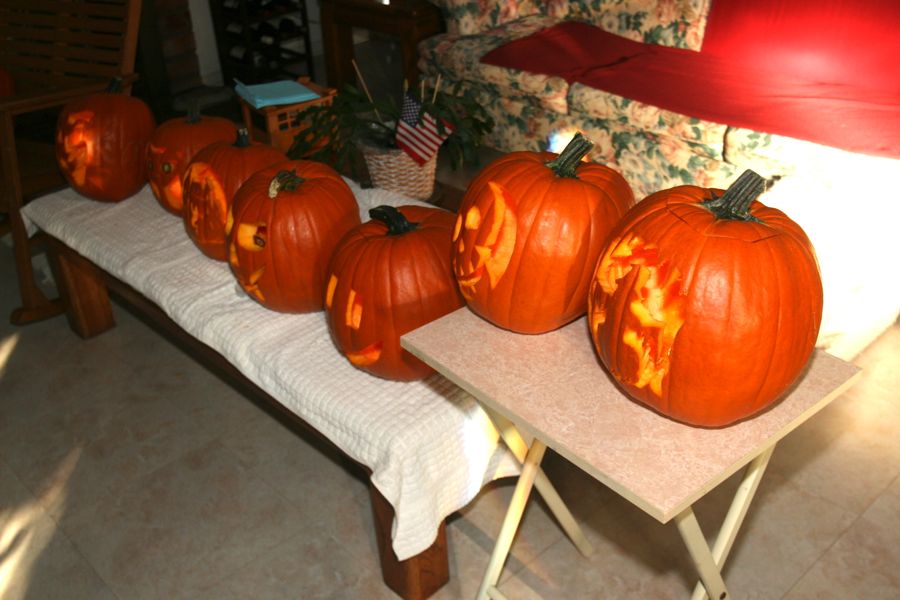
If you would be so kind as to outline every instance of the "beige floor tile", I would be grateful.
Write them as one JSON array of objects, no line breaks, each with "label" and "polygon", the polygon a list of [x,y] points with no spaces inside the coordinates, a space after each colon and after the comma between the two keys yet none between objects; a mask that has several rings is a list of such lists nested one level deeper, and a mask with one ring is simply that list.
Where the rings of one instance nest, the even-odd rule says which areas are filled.
[{"label": "beige floor tile", "polygon": [[5,464],[0,462],[0,598],[7,600],[23,600],[27,598],[65,598],[69,600],[115,600],[115,596],[66,535],[58,529],[56,522],[48,515],[39,499],[33,496]]},{"label": "beige floor tile", "polygon": [[306,512],[280,496],[269,486],[241,467],[234,455],[218,442],[214,442],[136,480],[132,488],[119,494],[97,498],[94,514],[63,515],[60,524],[113,590],[123,598],[189,597],[219,583],[249,561],[300,531],[306,522]]},{"label": "beige floor tile", "polygon": [[900,477],[885,494],[880,495],[866,511],[805,575],[785,597],[789,600],[863,598],[876,600],[894,600],[900,597],[900,519]]},{"label": "beige floor tile", "polygon": [[779,444],[772,459],[771,470],[790,480],[805,491],[833,502],[846,509],[860,514],[900,473],[900,401],[900,326],[895,326],[854,361],[863,368],[862,377],[849,391]]},{"label": "beige floor tile", "polygon": [[[734,598],[780,598],[844,532],[854,520],[855,514],[807,492],[774,473],[767,473],[759,487],[723,573]],[[723,486],[697,505],[695,509],[708,537],[712,538],[716,533],[735,489]]]},{"label": "beige floor tile", "polygon": [[[368,552],[370,545],[359,537],[346,537],[325,526],[312,523],[302,531],[261,555],[236,572],[228,582],[228,587],[236,597],[279,600],[364,598],[374,600],[392,600],[397,597],[382,582],[377,556]],[[356,532],[365,536],[365,530]]]}]

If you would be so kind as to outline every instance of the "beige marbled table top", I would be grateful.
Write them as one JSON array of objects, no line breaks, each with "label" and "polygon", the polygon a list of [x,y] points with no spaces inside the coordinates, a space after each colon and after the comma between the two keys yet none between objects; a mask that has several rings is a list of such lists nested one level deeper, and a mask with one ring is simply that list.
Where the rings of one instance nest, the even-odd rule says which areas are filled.
[{"label": "beige marbled table top", "polygon": [[485,406],[507,417],[525,434],[536,438],[664,524],[847,390],[859,374],[859,368],[817,349],[800,381],[788,395],[770,409],[754,417],[722,429],[704,429],[677,423],[629,399],[617,388],[596,357],[584,317],[557,331],[537,336],[511,333],[494,326],[464,308],[405,335],[401,341],[404,347],[481,401]]}]

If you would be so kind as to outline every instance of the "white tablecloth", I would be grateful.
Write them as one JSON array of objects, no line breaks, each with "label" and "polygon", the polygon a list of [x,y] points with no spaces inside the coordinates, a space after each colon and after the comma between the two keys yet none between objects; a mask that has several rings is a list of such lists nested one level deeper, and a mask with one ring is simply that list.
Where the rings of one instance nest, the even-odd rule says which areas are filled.
[{"label": "white tablecloth", "polygon": [[[33,201],[24,208],[26,218],[157,304],[187,332],[220,352],[250,379],[341,448],[349,456],[372,469],[371,481],[394,507],[393,548],[401,561],[430,547],[444,518],[467,504],[488,480],[517,473],[518,465],[498,440],[497,432],[473,398],[437,374],[422,382],[402,383],[378,379],[352,367],[334,348],[322,312],[292,316],[267,310],[249,298],[237,285],[227,265],[207,258],[189,240],[180,219],[162,210],[147,186],[135,196],[121,203],[109,204],[87,200],[69,188]],[[368,220],[367,209],[380,204],[409,204],[418,203],[386,190],[364,190],[349,182],[359,202],[362,220]]]}]

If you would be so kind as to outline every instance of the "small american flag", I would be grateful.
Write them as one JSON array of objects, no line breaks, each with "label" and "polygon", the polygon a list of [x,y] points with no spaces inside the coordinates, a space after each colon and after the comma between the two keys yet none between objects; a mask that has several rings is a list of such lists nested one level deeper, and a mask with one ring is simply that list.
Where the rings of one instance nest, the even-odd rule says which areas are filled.
[{"label": "small american flag", "polygon": [[444,134],[439,133],[436,121],[432,116],[427,114],[423,115],[421,124],[418,123],[418,117],[421,105],[411,94],[405,94],[403,102],[400,117],[397,127],[396,140],[397,146],[402,149],[421,166],[430,160],[437,152],[440,146],[453,130],[450,126],[444,121]]}]

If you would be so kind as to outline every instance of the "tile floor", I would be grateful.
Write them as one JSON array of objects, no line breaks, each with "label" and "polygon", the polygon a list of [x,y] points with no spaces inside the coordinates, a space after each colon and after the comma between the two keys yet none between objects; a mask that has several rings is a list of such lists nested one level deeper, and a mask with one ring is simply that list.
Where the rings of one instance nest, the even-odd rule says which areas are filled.
[{"label": "tile floor", "polygon": [[[87,342],[75,337],[61,317],[21,329],[7,325],[7,316],[17,301],[9,244],[0,243],[0,599],[39,599],[395,599],[380,579],[366,486],[333,452],[290,430],[197,364],[122,308],[116,307],[117,328]],[[900,325],[896,325],[856,360],[867,372],[860,383],[784,441],[776,452],[725,572],[735,598],[803,600],[809,598],[900,599]],[[695,579],[673,524],[661,525],[551,454],[545,465],[597,550],[592,559],[582,559],[538,501],[530,506],[500,586],[509,598],[685,598]],[[474,597],[513,485],[508,481],[491,486],[448,524],[451,582],[435,596],[442,600]],[[699,504],[697,516],[708,533],[715,530],[736,484],[732,478]]]}]

